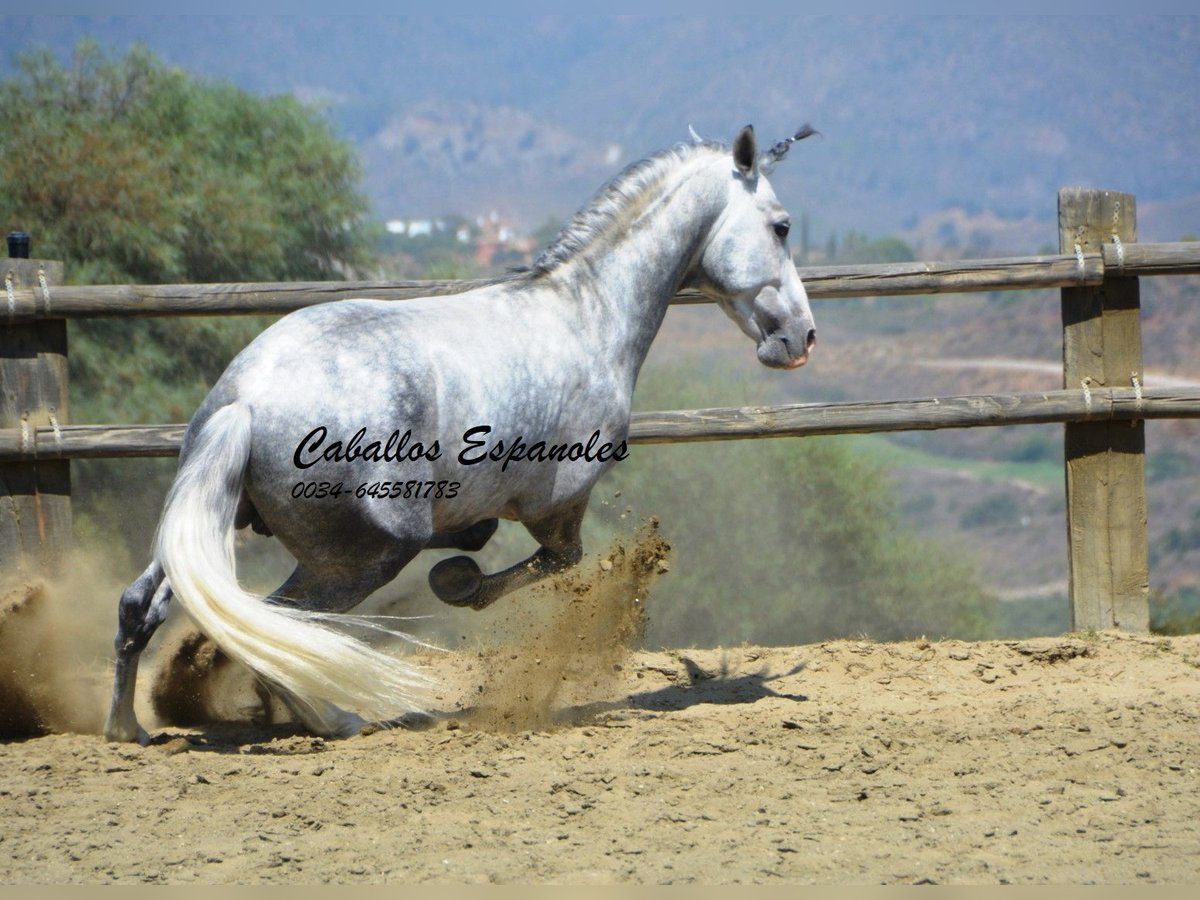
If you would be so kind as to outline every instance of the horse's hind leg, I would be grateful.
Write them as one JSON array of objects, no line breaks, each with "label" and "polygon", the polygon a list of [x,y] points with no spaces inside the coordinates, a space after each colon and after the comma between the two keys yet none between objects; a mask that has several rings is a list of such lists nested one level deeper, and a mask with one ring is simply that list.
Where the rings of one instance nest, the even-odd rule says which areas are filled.
[{"label": "horse's hind leg", "polygon": [[[359,604],[371,593],[391,580],[409,559],[394,559],[385,564],[348,576],[342,573],[331,575],[314,572],[299,564],[289,578],[269,598],[271,602],[306,610],[327,613],[346,612]],[[303,700],[273,682],[269,688],[288,708],[298,721],[315,734],[326,737],[346,737],[358,734],[366,723],[361,717],[327,702]]]},{"label": "horse's hind leg", "polygon": [[488,575],[483,574],[473,559],[460,556],[441,561],[429,572],[429,582],[435,594],[446,604],[482,609],[502,596],[577,564],[582,556],[581,525],[588,499],[586,495],[574,504],[544,519],[524,523],[528,531],[542,546],[527,559],[501,572]]},{"label": "horse's hind leg", "polygon": [[456,532],[435,534],[425,548],[429,549],[458,549],[470,552],[481,550],[495,533],[498,527],[498,519],[493,518],[480,521],[469,527]]},{"label": "horse's hind leg", "polygon": [[149,743],[149,736],[138,724],[134,708],[135,687],[140,656],[155,631],[164,620],[172,595],[161,565],[156,560],[123,593],[120,601],[117,632],[115,640],[116,661],[112,705],[103,732],[109,741],[137,741],[143,744]]}]

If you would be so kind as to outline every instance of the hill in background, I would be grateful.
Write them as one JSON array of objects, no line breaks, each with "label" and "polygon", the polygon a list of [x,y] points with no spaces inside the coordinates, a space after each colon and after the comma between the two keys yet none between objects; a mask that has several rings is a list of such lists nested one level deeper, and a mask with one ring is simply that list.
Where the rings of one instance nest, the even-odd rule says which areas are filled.
[{"label": "hill in background", "polygon": [[[815,240],[853,228],[872,234],[919,233],[931,216],[956,208],[980,229],[990,220],[1053,222],[1055,189],[1066,184],[1087,184],[1133,192],[1142,204],[1144,239],[1175,239],[1200,217],[1200,92],[1185,88],[1200,82],[1200,19],[1192,17],[784,17],[763,21],[663,18],[442,19],[429,17],[7,17],[0,28],[0,63],[11,66],[12,52],[42,43],[64,56],[85,35],[120,49],[139,39],[172,64],[261,93],[286,92],[321,103],[364,155],[368,191],[380,218],[460,213],[472,217],[497,209],[531,230],[548,215],[567,216],[622,164],[687,137],[689,124],[706,137],[730,138],[747,121],[755,124],[763,141],[775,141],[809,120],[824,134],[777,171],[777,187],[793,208],[808,210]],[[1019,247],[1024,228],[993,244],[996,251],[1036,251],[1032,237]]]}]

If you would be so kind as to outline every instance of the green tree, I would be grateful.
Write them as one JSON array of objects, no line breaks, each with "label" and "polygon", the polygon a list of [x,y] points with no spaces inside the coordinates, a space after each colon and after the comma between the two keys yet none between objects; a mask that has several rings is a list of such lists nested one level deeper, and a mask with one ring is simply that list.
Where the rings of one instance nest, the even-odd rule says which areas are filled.
[{"label": "green tree", "polygon": [[[256,97],[226,83],[204,81],[164,64],[143,46],[118,58],[89,41],[80,43],[66,66],[45,50],[20,56],[17,75],[0,83],[0,148],[7,163],[0,169],[0,208],[6,228],[30,231],[36,257],[62,259],[72,283],[183,283],[339,279],[374,264],[358,160],[318,111],[288,96]],[[185,421],[233,356],[270,322],[259,318],[126,319],[71,322],[70,337],[71,420],[81,423]],[[172,463],[120,462],[75,464],[76,481],[85,530],[89,511],[108,534],[116,523],[130,524],[129,507],[144,506],[151,521]],[[132,498],[122,483],[134,470],[145,487]],[[135,545],[146,544],[150,525],[132,528]]]},{"label": "green tree", "polygon": [[167,66],[142,46],[115,60],[93,42],[82,42],[65,68],[46,50],[19,57],[19,75],[0,84],[0,110],[8,124],[0,135],[6,161],[0,177],[6,220],[35,234],[39,255],[63,260],[76,283],[212,281],[334,278],[370,262],[363,218],[368,204],[357,188],[361,173],[352,149],[338,138],[317,111],[288,96],[259,98],[228,84],[206,82]]}]

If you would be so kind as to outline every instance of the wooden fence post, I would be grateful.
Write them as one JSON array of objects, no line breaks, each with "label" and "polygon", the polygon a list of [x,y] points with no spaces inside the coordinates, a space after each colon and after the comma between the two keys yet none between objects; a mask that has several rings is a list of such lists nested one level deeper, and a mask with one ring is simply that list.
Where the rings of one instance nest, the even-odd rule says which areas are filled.
[{"label": "wooden fence post", "polygon": [[[56,430],[68,421],[67,336],[65,319],[30,320],[29,310],[18,307],[12,292],[21,288],[33,290],[39,310],[52,309],[54,285],[63,283],[62,262],[12,258],[0,260],[6,283],[0,294],[0,429],[16,429],[30,448],[37,448],[35,428],[48,426]],[[0,579],[57,574],[71,541],[70,468],[69,460],[42,460],[31,462],[0,463]]]},{"label": "wooden fence post", "polygon": [[[1065,427],[1065,456],[1070,600],[1073,630],[1096,630],[1116,627],[1133,633],[1149,631],[1144,421],[1067,423]],[[1057,195],[1061,254],[1102,253],[1105,243],[1117,246],[1117,275],[1107,274],[1100,286],[1062,288],[1064,387],[1084,392],[1105,387],[1132,387],[1140,392],[1142,381],[1140,302],[1138,278],[1119,275],[1124,247],[1137,239],[1135,197],[1125,193],[1064,187]]]}]

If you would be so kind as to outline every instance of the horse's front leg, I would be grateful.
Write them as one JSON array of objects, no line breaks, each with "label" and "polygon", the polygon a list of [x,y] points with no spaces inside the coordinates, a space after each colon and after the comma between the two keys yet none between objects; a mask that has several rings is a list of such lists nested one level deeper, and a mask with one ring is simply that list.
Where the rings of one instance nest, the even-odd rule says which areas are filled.
[{"label": "horse's front leg", "polygon": [[120,603],[117,634],[115,640],[116,660],[112,704],[104,729],[105,737],[111,741],[136,741],[147,745],[150,739],[146,731],[138,723],[134,709],[134,697],[139,658],[155,631],[164,620],[172,595],[161,565],[155,560],[139,578],[123,592]]},{"label": "horse's front leg", "polygon": [[548,576],[576,565],[582,557],[581,525],[588,499],[586,494],[582,499],[546,518],[523,523],[542,547],[527,559],[498,573],[484,575],[473,559],[463,556],[446,559],[435,565],[429,574],[429,583],[436,596],[449,605],[482,609],[506,594],[534,583]]}]

